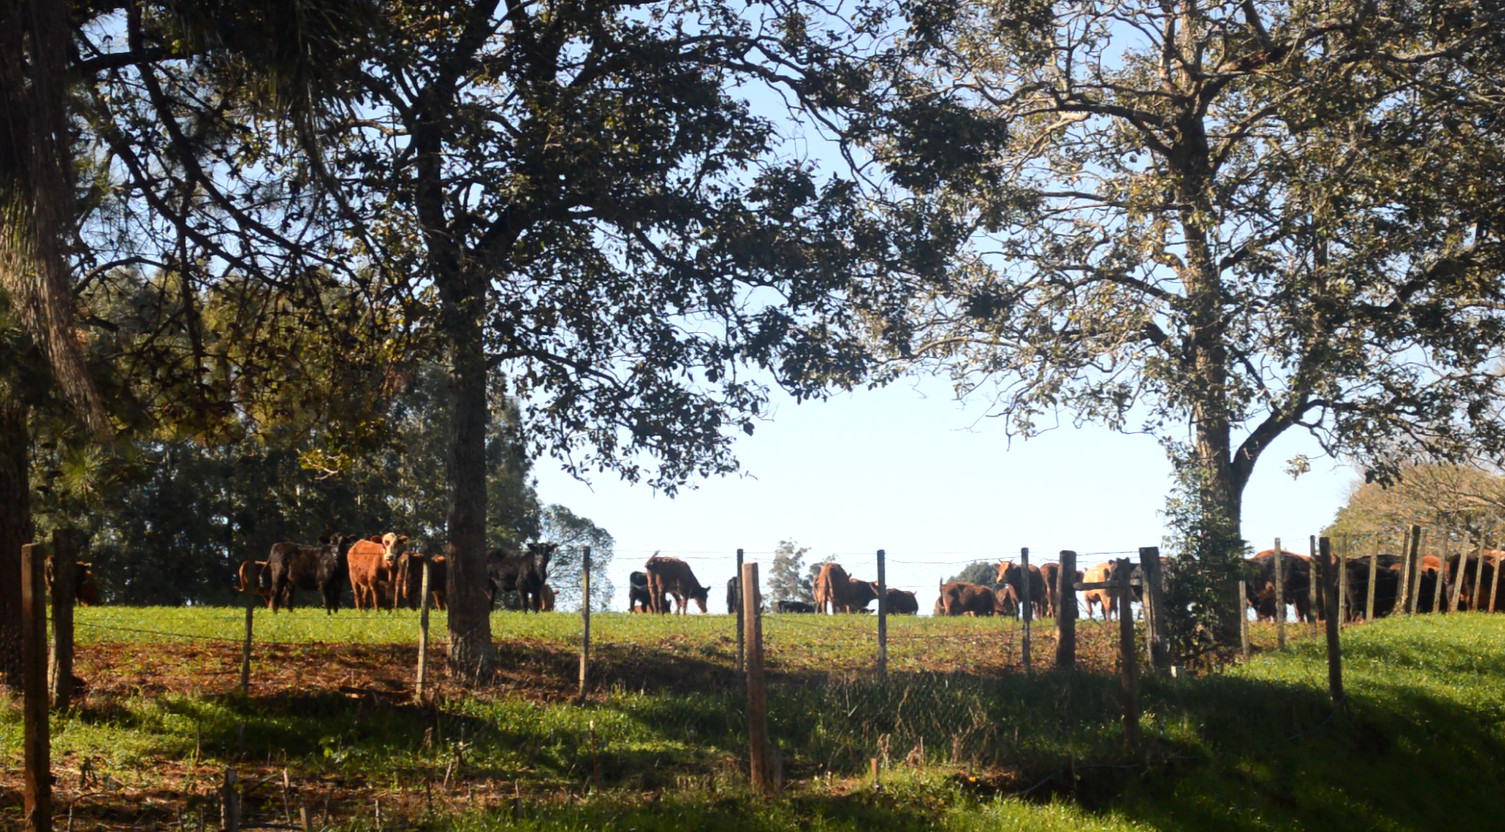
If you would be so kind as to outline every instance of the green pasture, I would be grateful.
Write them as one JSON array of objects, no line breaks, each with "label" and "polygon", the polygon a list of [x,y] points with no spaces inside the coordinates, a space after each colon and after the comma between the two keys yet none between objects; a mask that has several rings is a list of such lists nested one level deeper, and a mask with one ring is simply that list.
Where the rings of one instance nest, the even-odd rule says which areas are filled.
[{"label": "green pasture", "polygon": [[[1498,777],[1505,764],[1505,616],[1462,614],[1387,620],[1343,631],[1348,707],[1334,710],[1327,699],[1325,654],[1320,640],[1302,639],[1221,673],[1142,680],[1139,749],[1123,747],[1117,677],[1107,673],[978,674],[949,654],[922,670],[896,665],[885,685],[851,669],[869,660],[868,619],[768,616],[769,654],[790,657],[769,688],[770,730],[782,753],[788,788],[771,801],[746,792],[744,695],[733,678],[708,676],[703,690],[673,685],[611,688],[582,707],[500,689],[419,706],[312,690],[274,696],[138,694],[54,715],[54,753],[66,783],[84,760],[96,777],[124,788],[150,786],[163,760],[192,760],[211,772],[229,764],[289,769],[296,781],[357,784],[390,804],[446,780],[507,798],[441,810],[418,808],[389,825],[438,830],[691,830],[999,829],[1336,830],[1498,829]],[[728,617],[593,616],[595,643],[639,651],[646,661],[727,663],[735,650]],[[80,609],[79,641],[151,641],[150,632],[238,640],[242,610]],[[259,638],[287,642],[405,642],[415,637],[415,614],[334,615],[302,610],[256,617]],[[919,618],[894,621],[895,634],[982,650],[1004,641],[1012,625],[997,621]],[[499,613],[492,623],[498,640],[564,651],[579,639],[576,616]],[[19,707],[12,701],[0,723],[0,763],[14,769],[20,758]],[[375,820],[358,806],[335,807],[332,827],[368,831]],[[881,790],[869,783],[869,759],[882,761]],[[8,804],[0,810],[0,828],[16,812]]]}]

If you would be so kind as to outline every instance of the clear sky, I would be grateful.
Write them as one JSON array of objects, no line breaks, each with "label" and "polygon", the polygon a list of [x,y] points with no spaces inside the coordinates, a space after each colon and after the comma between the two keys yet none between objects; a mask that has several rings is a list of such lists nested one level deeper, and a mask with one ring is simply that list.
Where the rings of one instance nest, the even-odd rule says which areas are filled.
[{"label": "clear sky", "polygon": [[[928,379],[801,404],[775,393],[773,418],[735,446],[746,476],[703,481],[672,498],[598,474],[587,487],[562,473],[551,459],[535,464],[540,500],[564,505],[608,530],[617,541],[611,576],[618,594],[613,609],[625,609],[628,578],[655,550],[688,560],[702,583],[712,585],[710,611],[724,612],[725,581],[733,575],[737,547],[766,568],[779,541],[787,539],[809,548],[807,563],[833,553],[858,578],[875,580],[874,552],[886,549],[888,584],[916,591],[923,612],[933,605],[938,584],[972,561],[1017,556],[1020,547],[1030,547],[1032,563],[1053,560],[1060,549],[1075,549],[1086,564],[1107,556],[1088,554],[1131,550],[1162,543],[1162,510],[1170,485],[1170,468],[1160,447],[1152,437],[1064,427],[1033,439],[1008,441],[997,421],[979,418],[980,408],[956,403],[945,380]],[[1317,456],[1315,445],[1293,433],[1283,436],[1262,458],[1245,495],[1244,535],[1261,550],[1280,537],[1285,548],[1305,553],[1308,538],[1332,520],[1356,475],[1352,468]],[[1299,452],[1313,455],[1312,471],[1295,480],[1283,472],[1286,460]]]}]

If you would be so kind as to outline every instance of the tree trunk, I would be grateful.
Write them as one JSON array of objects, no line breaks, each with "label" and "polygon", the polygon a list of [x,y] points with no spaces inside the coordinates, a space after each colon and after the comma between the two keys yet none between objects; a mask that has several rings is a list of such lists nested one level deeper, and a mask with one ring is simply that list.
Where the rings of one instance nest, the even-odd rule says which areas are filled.
[{"label": "tree trunk", "polygon": [[31,537],[29,506],[28,456],[29,444],[26,406],[7,395],[0,398],[0,680],[15,691],[20,689],[22,664],[21,613],[21,548]]},{"label": "tree trunk", "polygon": [[487,421],[486,366],[479,311],[485,307],[483,290],[468,297],[445,300],[446,316],[451,318],[451,407],[450,418],[448,540],[446,551],[449,560],[448,585],[449,671],[466,684],[485,684],[495,668],[495,651],[489,627],[490,599],[485,540],[486,492],[485,438]]}]

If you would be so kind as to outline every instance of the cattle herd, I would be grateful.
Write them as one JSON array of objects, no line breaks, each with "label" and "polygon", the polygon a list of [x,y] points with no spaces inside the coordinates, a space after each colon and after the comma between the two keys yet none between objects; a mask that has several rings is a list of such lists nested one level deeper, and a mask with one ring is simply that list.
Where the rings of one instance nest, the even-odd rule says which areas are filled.
[{"label": "cattle herd", "polygon": [[[337,612],[344,585],[349,584],[356,610],[418,607],[424,563],[430,571],[430,602],[437,610],[446,608],[446,558],[407,550],[408,537],[392,533],[348,541],[340,534],[325,536],[315,545],[275,543],[265,561],[245,560],[236,573],[236,591],[258,595],[271,609],[292,608],[295,589],[318,593],[327,612]],[[1405,560],[1397,555],[1379,554],[1346,558],[1342,570],[1345,621],[1366,617],[1371,573],[1374,581],[1374,616],[1392,614],[1408,581],[1417,612],[1431,612],[1437,604],[1469,610],[1503,611],[1505,593],[1498,593],[1496,571],[1505,552],[1493,550],[1441,558],[1430,554],[1417,557],[1413,575],[1402,576]],[[1063,600],[1058,595],[1059,563],[1023,566],[1007,560],[998,563],[994,587],[959,580],[941,583],[933,610],[936,616],[1019,616],[1026,580],[1034,618],[1054,618]],[[512,593],[523,610],[552,611],[556,594],[546,582],[550,560],[558,544],[533,542],[520,549],[498,547],[487,551],[489,591],[493,608],[503,594]],[[655,553],[630,579],[629,611],[684,614],[691,601],[705,614],[710,588],[700,584],[687,562]],[[824,563],[812,583],[814,603],[781,599],[774,608],[781,613],[866,613],[879,592],[878,582],[853,579],[839,563]],[[1270,548],[1246,560],[1246,603],[1258,620],[1272,620],[1277,612],[1276,551]],[[1311,558],[1282,550],[1280,590],[1299,621],[1321,620],[1322,609],[1311,605]],[[1074,573],[1088,618],[1112,619],[1115,607],[1105,584],[1113,564],[1105,562]],[[75,598],[84,605],[97,603],[97,590],[88,563],[77,563],[74,570]],[[914,592],[887,587],[887,612],[914,615],[920,609]],[[739,613],[742,598],[738,579],[727,581],[726,610]],[[1138,602],[1143,577],[1136,565],[1129,583]],[[49,588],[53,580],[50,560],[45,571]]]},{"label": "cattle herd", "polygon": [[[340,533],[321,537],[318,544],[274,543],[266,561],[243,560],[236,574],[236,591],[259,596],[275,613],[280,607],[293,608],[295,590],[317,592],[327,613],[337,612],[344,585],[348,583],[356,610],[395,609],[401,606],[416,608],[421,600],[423,567],[428,564],[430,601],[437,610],[447,608],[447,558],[407,550],[408,537],[389,532],[379,537],[358,538],[348,543]],[[519,550],[504,546],[487,551],[488,589],[493,607],[502,593],[515,593],[522,609],[538,612],[553,610],[555,594],[546,582],[549,562],[558,544],[534,542]]]}]

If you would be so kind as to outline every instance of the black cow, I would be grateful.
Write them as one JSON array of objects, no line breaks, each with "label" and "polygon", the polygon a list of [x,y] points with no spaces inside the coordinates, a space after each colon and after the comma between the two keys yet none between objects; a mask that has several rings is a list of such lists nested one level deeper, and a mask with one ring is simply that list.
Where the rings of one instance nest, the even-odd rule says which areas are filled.
[{"label": "black cow", "polygon": [[294,589],[314,590],[321,594],[327,614],[337,611],[342,587],[348,573],[342,534],[333,534],[320,538],[320,545],[314,546],[285,542],[274,544],[268,557],[266,570],[270,576],[270,595],[268,602],[273,612],[277,612],[280,600],[290,610],[294,608]]},{"label": "black cow", "polygon": [[[1271,549],[1262,551],[1245,561],[1252,576],[1246,580],[1246,600],[1255,609],[1257,620],[1274,620],[1277,610],[1275,591],[1275,551]],[[1294,607],[1297,621],[1316,621],[1315,612],[1310,606],[1310,560],[1305,556],[1283,550],[1281,557],[1284,598],[1283,603]]]},{"label": "black cow", "polygon": [[630,574],[629,601],[629,612],[649,612],[652,608],[651,597],[648,590],[647,573],[640,571],[635,571]]},{"label": "black cow", "polygon": [[726,603],[729,614],[736,614],[740,612],[741,589],[740,588],[740,577],[734,576],[728,580],[727,585]]},{"label": "black cow", "polygon": [[557,549],[558,544],[533,542],[527,544],[525,551],[519,552],[508,547],[499,547],[490,550],[487,555],[491,602],[494,608],[498,592],[518,592],[523,610],[541,611],[543,586],[546,580],[549,560]]}]

